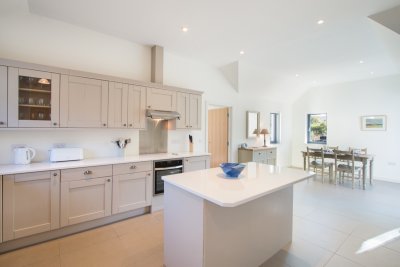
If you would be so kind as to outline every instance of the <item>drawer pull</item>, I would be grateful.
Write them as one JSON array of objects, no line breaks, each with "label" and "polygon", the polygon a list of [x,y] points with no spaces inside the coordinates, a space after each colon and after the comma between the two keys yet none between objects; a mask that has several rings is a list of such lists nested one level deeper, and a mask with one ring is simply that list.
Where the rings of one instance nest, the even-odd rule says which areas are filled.
[{"label": "drawer pull", "polygon": [[57,176],[58,174],[57,173],[53,173],[53,176]]},{"label": "drawer pull", "polygon": [[84,175],[88,175],[92,174],[92,171],[90,170],[86,170],[85,172],[84,170]]},{"label": "drawer pull", "polygon": [[111,182],[111,179],[107,179],[107,182]]},{"label": "drawer pull", "polygon": [[132,165],[131,164],[130,169],[136,169],[136,165]]}]

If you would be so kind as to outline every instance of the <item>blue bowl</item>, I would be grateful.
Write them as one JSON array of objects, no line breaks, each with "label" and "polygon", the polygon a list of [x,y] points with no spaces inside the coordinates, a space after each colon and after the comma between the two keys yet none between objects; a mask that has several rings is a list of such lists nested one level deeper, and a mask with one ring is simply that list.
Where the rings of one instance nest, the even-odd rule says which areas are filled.
[{"label": "blue bowl", "polygon": [[220,166],[223,171],[227,177],[237,178],[246,166],[245,164],[239,163],[221,163]]}]

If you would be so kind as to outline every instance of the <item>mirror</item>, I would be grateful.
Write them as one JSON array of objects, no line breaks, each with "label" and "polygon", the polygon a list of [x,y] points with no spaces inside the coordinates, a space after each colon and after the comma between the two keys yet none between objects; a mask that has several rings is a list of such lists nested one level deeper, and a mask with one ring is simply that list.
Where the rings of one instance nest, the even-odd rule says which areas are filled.
[{"label": "mirror", "polygon": [[260,128],[260,112],[252,111],[247,111],[246,130],[246,138],[256,138],[258,135]]}]

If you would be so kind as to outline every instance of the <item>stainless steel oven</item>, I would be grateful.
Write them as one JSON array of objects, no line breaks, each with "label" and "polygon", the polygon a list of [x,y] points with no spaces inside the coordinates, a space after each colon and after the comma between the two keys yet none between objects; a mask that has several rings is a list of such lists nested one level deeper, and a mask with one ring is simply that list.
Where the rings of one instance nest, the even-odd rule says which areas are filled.
[{"label": "stainless steel oven", "polygon": [[169,160],[155,161],[154,164],[154,195],[163,194],[164,192],[164,181],[160,177],[164,176],[181,173],[183,172],[183,160],[181,159],[175,159],[173,160]]}]

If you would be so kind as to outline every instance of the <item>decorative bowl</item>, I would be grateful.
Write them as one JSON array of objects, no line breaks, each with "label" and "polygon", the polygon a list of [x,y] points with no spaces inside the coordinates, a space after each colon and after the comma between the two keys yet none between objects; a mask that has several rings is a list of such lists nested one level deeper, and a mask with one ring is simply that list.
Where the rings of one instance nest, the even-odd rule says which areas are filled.
[{"label": "decorative bowl", "polygon": [[223,171],[227,177],[236,178],[237,178],[246,166],[245,164],[239,163],[221,163],[220,166]]}]

